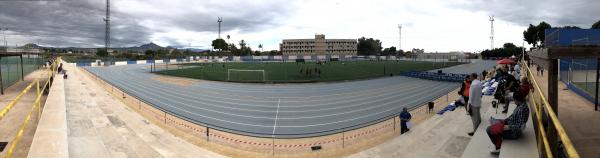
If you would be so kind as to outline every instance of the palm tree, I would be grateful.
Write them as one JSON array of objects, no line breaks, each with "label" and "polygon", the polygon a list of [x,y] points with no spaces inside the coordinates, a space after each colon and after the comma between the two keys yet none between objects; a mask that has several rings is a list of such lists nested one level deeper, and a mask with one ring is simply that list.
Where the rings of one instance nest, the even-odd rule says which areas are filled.
[{"label": "palm tree", "polygon": [[263,51],[262,47],[263,49],[263,45],[261,43],[260,45],[259,43],[258,48],[261,49],[261,53]]},{"label": "palm tree", "polygon": [[229,44],[230,35],[227,35],[227,43]]}]

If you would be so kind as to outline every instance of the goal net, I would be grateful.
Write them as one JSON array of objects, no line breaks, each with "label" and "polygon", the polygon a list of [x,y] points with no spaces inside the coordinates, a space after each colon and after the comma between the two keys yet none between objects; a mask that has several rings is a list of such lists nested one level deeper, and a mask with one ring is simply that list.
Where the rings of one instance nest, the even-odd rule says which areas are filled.
[{"label": "goal net", "polygon": [[262,82],[266,81],[266,75],[264,70],[253,70],[235,69],[228,69],[227,76],[227,80],[230,81],[250,82]]}]

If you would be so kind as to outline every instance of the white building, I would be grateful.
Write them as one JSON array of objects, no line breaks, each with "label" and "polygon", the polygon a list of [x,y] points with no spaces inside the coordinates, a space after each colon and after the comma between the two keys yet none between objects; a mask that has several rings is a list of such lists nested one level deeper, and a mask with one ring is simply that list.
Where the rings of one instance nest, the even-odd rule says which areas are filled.
[{"label": "white building", "polygon": [[357,55],[357,39],[325,39],[325,35],[317,34],[314,39],[284,39],[280,45],[280,50],[283,55]]}]

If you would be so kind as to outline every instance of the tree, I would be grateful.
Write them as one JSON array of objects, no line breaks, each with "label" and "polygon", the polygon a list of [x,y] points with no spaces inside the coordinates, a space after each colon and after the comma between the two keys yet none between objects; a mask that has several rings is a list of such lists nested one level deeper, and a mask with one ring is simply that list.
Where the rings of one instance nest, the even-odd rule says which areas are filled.
[{"label": "tree", "polygon": [[506,43],[502,46],[505,48],[513,48],[518,47],[512,43]]},{"label": "tree", "polygon": [[215,49],[222,50],[227,49],[227,44],[224,40],[219,38],[220,39],[216,39],[212,41],[212,45],[211,46]]},{"label": "tree", "polygon": [[361,38],[358,39],[357,50],[359,55],[374,55],[382,51],[381,41],[377,39],[361,37]]},{"label": "tree", "polygon": [[243,40],[242,39],[239,43],[240,47],[240,49],[244,49],[246,47],[247,43]]},{"label": "tree", "polygon": [[537,33],[537,29],[535,25],[529,24],[529,26],[523,33],[524,39],[528,44],[532,44],[534,47],[537,46],[537,40],[538,42]]},{"label": "tree", "polygon": [[230,35],[227,35],[227,43],[229,43]]},{"label": "tree", "polygon": [[592,25],[591,29],[600,29],[600,20],[596,22]]},{"label": "tree", "polygon": [[247,42],[246,44],[245,40],[241,40],[239,43],[240,47],[240,54],[241,56],[252,55],[252,51],[251,48],[247,47]]},{"label": "tree", "polygon": [[260,51],[264,51],[262,50],[263,46],[262,44],[261,44],[259,44],[258,47],[260,50]]},{"label": "tree", "polygon": [[108,56],[108,51],[107,53],[106,49],[97,49],[96,55],[100,57],[104,57]]},{"label": "tree", "polygon": [[545,45],[545,30],[548,29],[552,28],[551,25],[543,21],[541,23],[536,26],[537,33],[537,37],[543,47],[544,43]]}]

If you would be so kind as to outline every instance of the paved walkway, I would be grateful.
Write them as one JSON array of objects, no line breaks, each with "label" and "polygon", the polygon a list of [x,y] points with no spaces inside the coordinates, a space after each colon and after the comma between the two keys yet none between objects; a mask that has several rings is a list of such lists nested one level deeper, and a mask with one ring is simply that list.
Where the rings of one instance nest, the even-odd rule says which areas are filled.
[{"label": "paved walkway", "polygon": [[[9,149],[11,141],[13,140],[22,124],[31,110],[36,98],[36,88],[34,85],[29,91],[29,92],[22,96],[21,100],[15,104],[5,117],[0,120],[0,142],[8,142],[8,143],[4,150],[0,153],[0,157],[4,157]],[[24,81],[20,80],[4,90],[4,95],[0,95],[0,110],[4,109],[7,105],[33,81],[38,78],[42,78],[41,84],[45,83],[46,79],[44,74],[46,74],[45,70],[37,70],[24,77]],[[28,124],[20,141],[17,145],[13,154],[13,157],[25,157],[27,154],[37,126],[38,115],[32,115],[31,121]],[[40,99],[43,103],[45,100],[45,96]]]},{"label": "paved walkway", "polygon": [[67,116],[69,157],[141,157],[145,158],[150,157],[224,157],[215,153],[196,146],[181,139],[153,124],[129,108],[111,95],[86,76],[78,69],[72,66],[65,66],[70,78],[65,81],[66,100]]},{"label": "paved walkway", "polygon": [[[558,94],[558,117],[578,152],[582,158],[600,158],[600,125],[600,111],[594,111],[594,103],[590,102],[577,94],[567,89],[564,83],[559,81],[558,86],[559,91]],[[535,76],[537,80],[544,92],[547,92],[547,75],[543,76]]]}]

